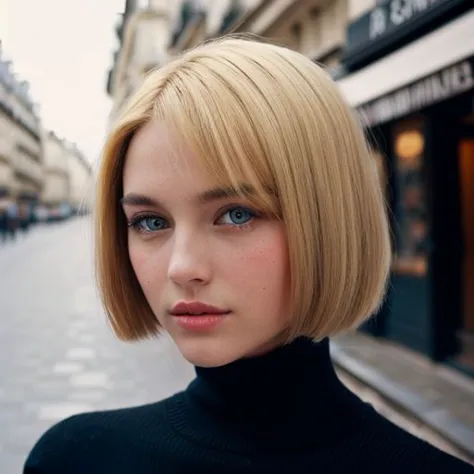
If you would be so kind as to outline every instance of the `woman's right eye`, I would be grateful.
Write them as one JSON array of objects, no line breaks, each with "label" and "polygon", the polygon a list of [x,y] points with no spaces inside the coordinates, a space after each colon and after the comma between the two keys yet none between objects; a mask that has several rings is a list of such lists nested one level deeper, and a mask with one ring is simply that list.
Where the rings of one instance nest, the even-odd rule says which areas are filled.
[{"label": "woman's right eye", "polygon": [[136,231],[148,233],[160,231],[168,228],[169,226],[166,220],[159,216],[140,216],[133,219],[129,222],[129,227],[133,227]]}]

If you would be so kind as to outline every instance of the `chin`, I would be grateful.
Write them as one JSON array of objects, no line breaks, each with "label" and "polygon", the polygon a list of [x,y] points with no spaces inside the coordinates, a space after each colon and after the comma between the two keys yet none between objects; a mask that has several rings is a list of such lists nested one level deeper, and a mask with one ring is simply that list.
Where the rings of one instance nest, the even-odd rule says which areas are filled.
[{"label": "chin", "polygon": [[245,356],[237,350],[232,350],[232,345],[215,337],[207,337],[178,337],[173,339],[183,357],[191,364],[199,367],[210,368],[223,366],[231,363]]}]

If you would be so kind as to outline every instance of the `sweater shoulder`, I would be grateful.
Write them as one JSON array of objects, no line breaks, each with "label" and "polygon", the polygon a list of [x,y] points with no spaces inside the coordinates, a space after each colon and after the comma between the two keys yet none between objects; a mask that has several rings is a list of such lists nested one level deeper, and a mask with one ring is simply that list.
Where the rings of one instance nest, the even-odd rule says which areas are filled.
[{"label": "sweater shoulder", "polygon": [[[168,399],[161,402],[134,407],[84,413],[72,416],[63,420],[49,428],[40,438],[29,453],[24,466],[24,474],[42,474],[96,472],[105,472],[124,455],[125,450],[121,451],[120,446],[140,451],[139,441],[152,427],[154,435],[159,435],[166,430],[166,405]],[[106,466],[107,469],[100,470],[100,465]]]},{"label": "sweater shoulder", "polygon": [[[386,467],[385,472],[400,472],[422,474],[426,473],[435,474],[474,474],[474,467],[418,437],[406,431],[387,419],[377,414],[376,428],[370,431],[370,437],[364,439],[365,451],[365,457],[372,463],[376,459]],[[375,451],[377,455],[373,456]]]},{"label": "sweater shoulder", "polygon": [[466,462],[452,455],[447,453],[423,440],[414,437],[413,447],[418,442],[418,449],[414,451],[419,453],[415,458],[413,464],[418,468],[415,472],[422,474],[426,473],[435,474],[449,474],[453,473],[462,474],[474,474],[474,467]]}]

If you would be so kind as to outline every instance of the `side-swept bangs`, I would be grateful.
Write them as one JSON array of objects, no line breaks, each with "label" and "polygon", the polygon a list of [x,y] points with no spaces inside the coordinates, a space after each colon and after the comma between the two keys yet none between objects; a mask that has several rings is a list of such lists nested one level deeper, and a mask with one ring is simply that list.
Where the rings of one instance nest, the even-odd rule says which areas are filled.
[{"label": "side-swept bangs", "polygon": [[384,202],[377,175],[376,165],[368,150],[361,126],[339,93],[336,86],[322,69],[300,54],[273,45],[231,38],[206,44],[188,52],[159,70],[152,72],[126,108],[107,140],[99,173],[96,215],[97,257],[97,276],[103,302],[116,333],[123,339],[134,339],[159,333],[157,322],[141,291],[128,257],[126,224],[119,203],[122,191],[122,174],[128,143],[135,132],[150,120],[164,121],[192,149],[219,184],[233,188],[265,212],[284,222],[289,248],[291,292],[294,325],[288,332],[289,338],[302,334],[322,338],[359,325],[378,308],[384,294],[390,263],[390,240]]}]

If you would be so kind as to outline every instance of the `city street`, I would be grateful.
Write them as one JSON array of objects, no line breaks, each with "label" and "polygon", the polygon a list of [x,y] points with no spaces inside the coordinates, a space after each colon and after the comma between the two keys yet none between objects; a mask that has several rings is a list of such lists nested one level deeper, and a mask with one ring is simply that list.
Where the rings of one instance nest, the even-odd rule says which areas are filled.
[{"label": "city street", "polygon": [[184,387],[193,375],[192,367],[182,361],[175,349],[166,338],[137,344],[129,344],[116,340],[108,326],[97,297],[93,278],[90,218],[77,218],[66,222],[33,228],[29,234],[0,247],[0,314],[2,318],[0,334],[0,473],[5,474],[18,474],[26,455],[42,432],[58,420],[78,412],[119,407],[145,403],[163,398]]}]

